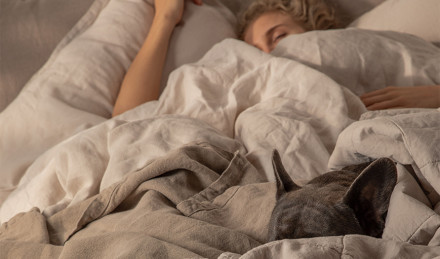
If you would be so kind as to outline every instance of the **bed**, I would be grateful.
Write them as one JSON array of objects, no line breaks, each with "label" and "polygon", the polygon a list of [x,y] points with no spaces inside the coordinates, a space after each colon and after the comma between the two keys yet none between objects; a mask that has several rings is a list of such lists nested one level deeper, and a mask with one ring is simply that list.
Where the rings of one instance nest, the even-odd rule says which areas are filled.
[{"label": "bed", "polygon": [[[2,0],[1,31],[0,176],[0,258],[114,258],[119,257],[182,258],[433,258],[440,255],[440,109],[402,109],[368,112],[357,95],[389,86],[440,85],[440,3],[435,0],[409,0],[361,1],[355,6],[349,1],[334,1],[348,25],[343,29],[310,32],[285,38],[272,53],[267,54],[236,39],[235,30],[236,16],[250,1],[232,1],[206,0],[203,7],[188,4],[183,25],[177,28],[173,36],[162,82],[162,97],[111,119],[112,110],[123,76],[148,32],[155,10],[151,0],[134,0],[38,1],[21,2]],[[275,203],[276,188],[272,166],[272,151],[279,150],[284,165],[294,181],[300,185],[327,171],[384,157],[392,158],[398,165],[398,182],[392,194],[383,237],[379,239],[360,235],[353,235],[267,242],[268,222]],[[20,13],[31,20],[20,24]]]}]

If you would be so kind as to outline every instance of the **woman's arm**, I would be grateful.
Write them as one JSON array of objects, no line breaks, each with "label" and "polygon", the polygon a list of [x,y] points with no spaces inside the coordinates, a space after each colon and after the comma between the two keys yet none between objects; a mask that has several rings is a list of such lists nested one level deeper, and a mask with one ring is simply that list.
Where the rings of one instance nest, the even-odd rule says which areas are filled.
[{"label": "woman's arm", "polygon": [[[126,73],[119,92],[112,115],[113,117],[133,108],[148,101],[157,100],[160,92],[160,86],[164,64],[166,59],[170,38],[175,27],[180,21],[182,17],[184,8],[184,0],[155,0],[155,15],[149,33],[136,57]],[[202,4],[202,0],[193,0],[194,3],[199,5]]]},{"label": "woman's arm", "polygon": [[376,110],[396,108],[440,108],[440,85],[435,85],[433,86],[423,86],[401,87],[397,87],[391,86],[365,94],[360,97],[363,103],[364,103],[368,110]]}]

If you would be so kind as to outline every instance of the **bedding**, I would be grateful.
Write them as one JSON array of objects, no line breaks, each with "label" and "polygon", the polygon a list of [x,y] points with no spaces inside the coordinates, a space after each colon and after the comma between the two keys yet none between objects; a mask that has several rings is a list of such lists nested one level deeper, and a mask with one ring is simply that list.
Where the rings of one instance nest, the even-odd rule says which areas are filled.
[{"label": "bedding", "polygon": [[[181,66],[173,71],[159,100],[147,103],[112,119],[108,119],[122,77],[147,31],[145,26],[152,11],[150,3],[138,0],[97,0],[86,15],[57,48],[51,58],[14,101],[0,115],[1,204],[0,209],[0,250],[8,257],[107,257],[112,256],[242,258],[288,258],[294,255],[306,257],[325,255],[330,258],[352,257],[381,258],[400,256],[427,258],[440,256],[440,198],[439,173],[440,109],[402,109],[369,113],[356,95],[390,85],[408,86],[440,84],[440,50],[425,40],[412,35],[397,32],[364,30],[355,28],[312,32],[286,37],[270,55],[235,39],[225,39],[213,46],[199,61]],[[271,157],[273,149],[277,149],[289,174],[299,185],[327,171],[385,156],[398,162],[399,180],[391,199],[383,240],[354,235],[279,241],[266,244],[267,227],[275,200],[275,188]],[[220,3],[213,1],[211,7]]]}]

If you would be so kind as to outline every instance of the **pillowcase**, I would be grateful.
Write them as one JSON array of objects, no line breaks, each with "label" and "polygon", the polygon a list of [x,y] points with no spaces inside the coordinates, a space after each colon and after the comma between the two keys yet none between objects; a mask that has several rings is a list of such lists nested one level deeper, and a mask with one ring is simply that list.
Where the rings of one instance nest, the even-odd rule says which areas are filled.
[{"label": "pillowcase", "polygon": [[374,30],[389,30],[412,34],[432,43],[440,43],[440,0],[388,0],[367,13],[363,15],[353,22],[349,27]]}]

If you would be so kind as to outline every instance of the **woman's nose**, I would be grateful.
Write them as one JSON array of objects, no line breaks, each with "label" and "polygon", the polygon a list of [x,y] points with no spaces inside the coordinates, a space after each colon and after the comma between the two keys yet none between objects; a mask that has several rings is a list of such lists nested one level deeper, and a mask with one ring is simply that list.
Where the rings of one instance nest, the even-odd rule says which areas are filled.
[{"label": "woman's nose", "polygon": [[272,46],[264,45],[263,45],[261,49],[262,51],[266,53],[270,53],[271,52],[273,48],[270,47]]}]

